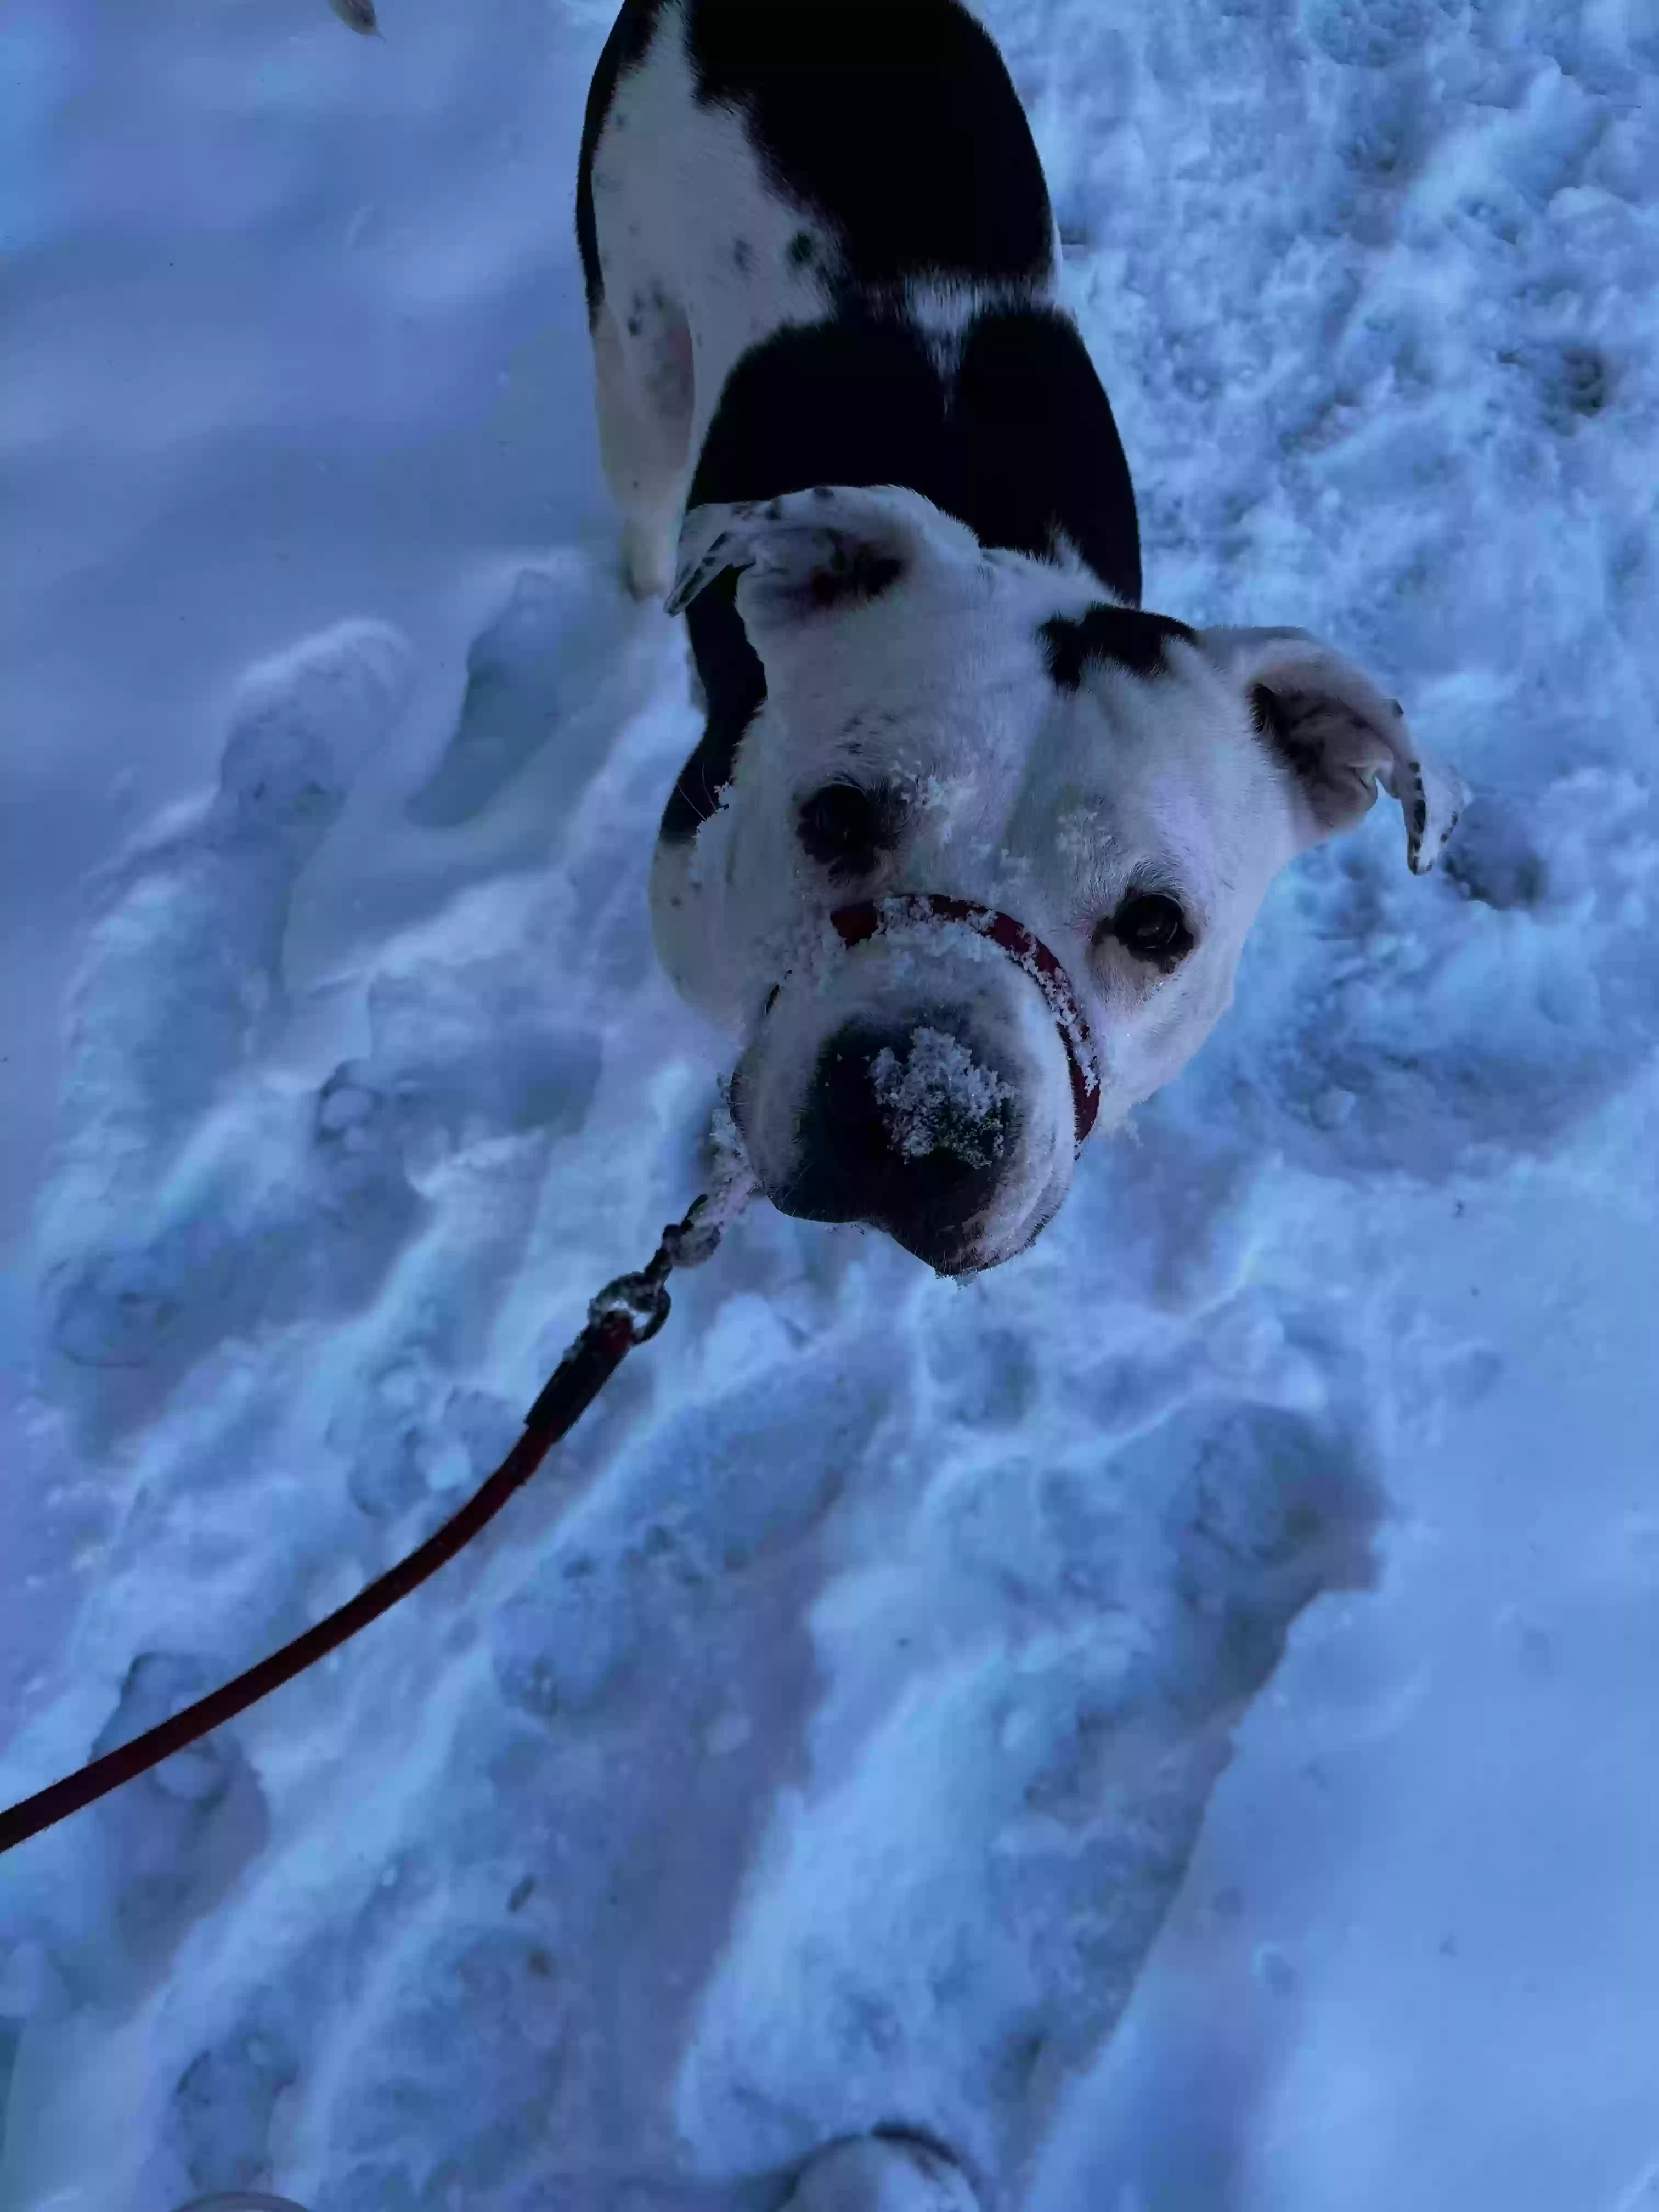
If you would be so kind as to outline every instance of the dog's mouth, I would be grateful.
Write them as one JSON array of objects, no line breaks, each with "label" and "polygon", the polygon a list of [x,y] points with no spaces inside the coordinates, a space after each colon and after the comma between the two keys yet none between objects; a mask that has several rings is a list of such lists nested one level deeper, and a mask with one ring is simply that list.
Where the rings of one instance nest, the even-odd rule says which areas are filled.
[{"label": "dog's mouth", "polygon": [[[810,982],[785,976],[769,995],[763,1021],[734,1077],[731,1108],[759,1182],[779,1210],[800,1218],[876,1225],[942,1274],[973,1273],[1023,1250],[1057,1207],[1099,1107],[1100,1083],[1091,1035],[1062,963],[1023,923],[994,909],[939,895],[912,895],[837,909],[829,919],[840,945],[860,958],[843,971],[832,953]],[[1010,964],[1036,988],[1012,981]],[[1056,1089],[1063,1064],[1070,1093]]]}]

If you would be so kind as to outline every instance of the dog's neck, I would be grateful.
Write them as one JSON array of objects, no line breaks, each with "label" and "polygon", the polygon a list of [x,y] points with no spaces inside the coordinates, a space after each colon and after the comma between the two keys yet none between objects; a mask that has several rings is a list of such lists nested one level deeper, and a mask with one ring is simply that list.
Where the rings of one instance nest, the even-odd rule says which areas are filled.
[{"label": "dog's neck", "polygon": [[729,375],[702,450],[688,504],[763,499],[820,483],[854,486],[895,483],[915,489],[971,527],[983,544],[1056,560],[1081,562],[1121,603],[1139,605],[1141,583],[1139,536],[1131,479],[1107,398],[1071,319],[1045,304],[982,312],[946,345],[912,319],[856,311],[817,325],[785,328],[750,351]]}]

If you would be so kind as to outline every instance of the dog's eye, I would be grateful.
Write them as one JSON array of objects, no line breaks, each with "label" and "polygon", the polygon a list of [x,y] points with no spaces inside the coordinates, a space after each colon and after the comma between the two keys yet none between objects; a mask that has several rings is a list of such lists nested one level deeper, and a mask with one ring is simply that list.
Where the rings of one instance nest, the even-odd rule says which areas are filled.
[{"label": "dog's eye", "polygon": [[832,783],[811,794],[799,807],[798,830],[801,845],[811,859],[838,877],[852,878],[869,874],[895,842],[894,807],[881,796],[851,783]]},{"label": "dog's eye", "polygon": [[1103,928],[1135,957],[1170,967],[1192,950],[1193,939],[1179,902],[1164,893],[1133,893]]}]

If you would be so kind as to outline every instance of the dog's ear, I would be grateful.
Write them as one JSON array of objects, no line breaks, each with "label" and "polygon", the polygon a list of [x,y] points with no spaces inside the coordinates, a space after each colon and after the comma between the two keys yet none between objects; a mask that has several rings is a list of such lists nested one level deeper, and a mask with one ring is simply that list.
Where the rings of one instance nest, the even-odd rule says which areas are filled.
[{"label": "dog's ear", "polygon": [[744,572],[738,604],[746,621],[798,617],[867,603],[882,596],[927,555],[951,549],[979,550],[974,534],[918,494],[902,487],[819,488],[757,502],[701,505],[689,512],[681,532],[677,575],[665,604],[670,614],[681,612],[715,577],[729,568]]},{"label": "dog's ear", "polygon": [[1378,785],[1400,803],[1405,817],[1408,864],[1414,873],[1426,872],[1438,858],[1468,797],[1468,787],[1455,770],[1433,757],[1412,734],[1400,703],[1384,696],[1356,665],[1303,630],[1277,629],[1223,629],[1200,633],[1201,647],[1243,696],[1258,733],[1290,772],[1308,843],[1317,842],[1353,826],[1374,805]]}]

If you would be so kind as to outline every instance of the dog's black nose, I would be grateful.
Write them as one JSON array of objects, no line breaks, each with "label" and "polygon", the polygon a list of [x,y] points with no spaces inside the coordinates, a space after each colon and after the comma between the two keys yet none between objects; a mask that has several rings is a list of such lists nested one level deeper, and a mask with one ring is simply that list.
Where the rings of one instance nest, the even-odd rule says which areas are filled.
[{"label": "dog's black nose", "polygon": [[784,1212],[812,1220],[871,1223],[943,1273],[957,1272],[968,1262],[972,1237],[1013,1164],[1019,1121],[1018,1091],[1004,1065],[975,1037],[969,1017],[962,1011],[928,1009],[901,1030],[853,1023],[838,1030],[822,1048],[805,1095],[798,1127],[795,1174],[772,1201]]}]

